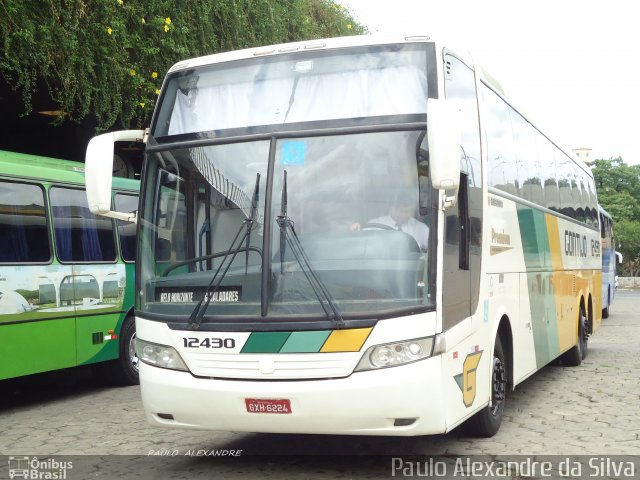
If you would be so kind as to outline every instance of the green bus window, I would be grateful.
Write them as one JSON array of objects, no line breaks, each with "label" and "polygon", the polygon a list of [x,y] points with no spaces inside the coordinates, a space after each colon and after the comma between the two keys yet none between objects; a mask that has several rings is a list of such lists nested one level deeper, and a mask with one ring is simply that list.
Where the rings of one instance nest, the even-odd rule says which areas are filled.
[{"label": "green bus window", "polygon": [[0,263],[44,263],[49,262],[51,255],[44,200],[44,193],[41,187],[35,185],[6,182],[0,182]]},{"label": "green bus window", "polygon": [[50,199],[52,207],[54,232],[57,256],[61,262],[112,262],[116,260],[116,251],[112,220],[107,218],[93,215],[89,210],[85,192],[81,190],[56,187],[51,187],[50,192]]}]

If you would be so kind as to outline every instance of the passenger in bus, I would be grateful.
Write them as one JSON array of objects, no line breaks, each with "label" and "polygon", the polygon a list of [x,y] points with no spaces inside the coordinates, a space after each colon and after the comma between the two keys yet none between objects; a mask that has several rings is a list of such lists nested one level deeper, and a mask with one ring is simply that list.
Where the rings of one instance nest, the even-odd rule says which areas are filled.
[{"label": "passenger in bus", "polygon": [[353,231],[357,231],[368,228],[376,228],[375,225],[379,225],[386,226],[390,229],[401,231],[410,235],[415,239],[421,251],[427,251],[429,232],[428,226],[413,217],[413,213],[415,209],[415,203],[409,195],[401,194],[396,196],[392,205],[387,215],[371,219],[364,225],[357,223],[352,223],[349,228]]}]

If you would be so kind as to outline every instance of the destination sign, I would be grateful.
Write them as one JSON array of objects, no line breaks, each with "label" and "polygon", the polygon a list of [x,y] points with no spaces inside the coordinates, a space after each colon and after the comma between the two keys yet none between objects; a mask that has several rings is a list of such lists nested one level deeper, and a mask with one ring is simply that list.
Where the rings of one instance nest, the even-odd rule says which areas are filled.
[{"label": "destination sign", "polygon": [[[163,303],[194,303],[202,300],[207,287],[158,287],[156,290],[156,301]],[[241,286],[221,286],[215,291],[209,291],[208,296],[210,301],[216,303],[232,303],[241,301],[241,294],[242,290]]]}]

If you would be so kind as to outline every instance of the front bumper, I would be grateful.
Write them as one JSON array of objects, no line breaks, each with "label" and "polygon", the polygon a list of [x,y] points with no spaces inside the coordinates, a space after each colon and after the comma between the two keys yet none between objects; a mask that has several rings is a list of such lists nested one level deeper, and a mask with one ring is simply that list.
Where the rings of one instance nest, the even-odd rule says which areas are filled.
[{"label": "front bumper", "polygon": [[[417,435],[442,433],[446,431],[446,417],[441,385],[441,357],[437,356],[413,363],[396,367],[355,373],[348,377],[335,379],[259,381],[198,378],[186,372],[163,369],[140,363],[140,378],[143,404],[148,421],[157,426],[245,432],[380,435]],[[257,413],[246,412],[245,398],[274,399],[290,399],[292,414]]]}]

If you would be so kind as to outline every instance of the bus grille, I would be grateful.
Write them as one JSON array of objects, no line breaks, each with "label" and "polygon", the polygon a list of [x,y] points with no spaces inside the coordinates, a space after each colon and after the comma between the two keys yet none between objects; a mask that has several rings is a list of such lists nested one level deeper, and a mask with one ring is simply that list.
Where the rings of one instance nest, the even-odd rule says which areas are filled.
[{"label": "bus grille", "polygon": [[194,375],[204,377],[239,379],[262,379],[267,380],[280,379],[284,380],[297,379],[317,379],[345,377],[351,374],[360,358],[361,353],[356,352],[342,353],[292,354],[237,354],[233,355],[189,352],[181,352],[190,370]]}]

